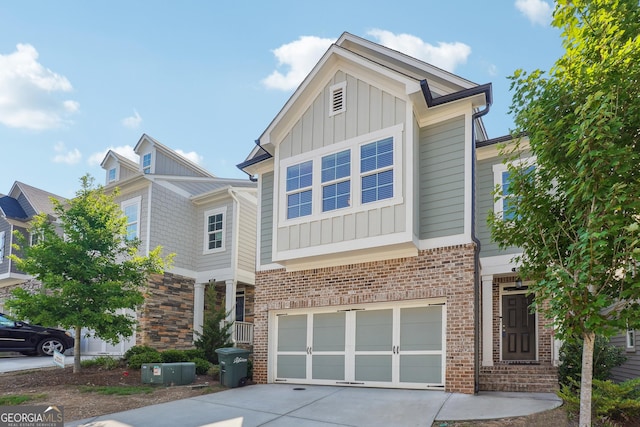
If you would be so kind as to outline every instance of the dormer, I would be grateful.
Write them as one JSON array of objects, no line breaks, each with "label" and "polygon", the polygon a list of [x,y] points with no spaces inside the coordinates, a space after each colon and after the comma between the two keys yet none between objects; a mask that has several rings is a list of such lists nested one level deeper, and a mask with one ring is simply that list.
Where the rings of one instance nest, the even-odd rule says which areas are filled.
[{"label": "dormer", "polygon": [[105,170],[105,186],[111,185],[125,180],[130,177],[138,174],[138,165],[134,162],[123,156],[111,150],[109,150],[101,163],[101,167]]},{"label": "dormer", "polygon": [[188,159],[180,155],[175,151],[165,146],[155,139],[145,134],[143,134],[133,151],[139,156],[139,161],[138,170],[144,174],[149,175],[163,175],[214,178],[215,176]]}]

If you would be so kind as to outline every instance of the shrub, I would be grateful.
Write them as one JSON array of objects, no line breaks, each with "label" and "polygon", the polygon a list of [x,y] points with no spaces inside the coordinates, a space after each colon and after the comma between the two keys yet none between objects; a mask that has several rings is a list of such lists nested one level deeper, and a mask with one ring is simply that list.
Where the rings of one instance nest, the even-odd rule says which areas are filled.
[{"label": "shrub", "polygon": [[231,334],[230,329],[234,324],[224,322],[224,326],[220,327],[226,317],[225,310],[215,310],[216,298],[215,288],[211,286],[206,290],[206,305],[208,308],[204,314],[204,321],[202,333],[195,332],[197,338],[194,343],[197,348],[205,352],[205,359],[214,364],[218,364],[218,356],[215,352],[216,349],[231,346],[230,338]]},{"label": "shrub", "polygon": [[195,368],[196,374],[201,375],[206,375],[212,365],[211,364],[208,360],[201,358],[195,358],[190,360],[190,362],[194,362],[195,364]]},{"label": "shrub", "polygon": [[160,352],[154,351],[156,352],[148,352],[135,354],[131,356],[127,359],[127,366],[132,369],[141,369],[142,364],[149,363],[159,363],[163,362]]},{"label": "shrub", "polygon": [[81,367],[91,367],[96,366],[101,368],[105,370],[112,370],[118,368],[120,364],[120,360],[109,356],[101,356],[90,359],[82,360]]},{"label": "shrub", "polygon": [[210,365],[210,367],[207,373],[207,374],[215,379],[219,379],[220,370],[220,366],[218,365]]},{"label": "shrub", "polygon": [[193,349],[183,350],[183,351],[186,357],[187,358],[185,359],[190,361],[197,358],[206,359],[206,356],[204,350],[196,348],[197,349]]},{"label": "shrub", "polygon": [[[626,423],[636,420],[640,417],[640,377],[620,383],[615,383],[609,380],[604,381],[597,379],[593,379],[592,400],[592,410],[594,418],[606,423]],[[579,391],[579,385],[577,381],[571,379],[563,386],[558,394],[565,402],[567,409],[570,414],[575,414],[579,413],[580,398]]]},{"label": "shrub", "polygon": [[159,353],[157,352],[159,351],[154,348],[147,346],[143,346],[138,345],[134,346],[129,349],[124,353],[123,358],[126,361],[128,361],[130,357],[131,357],[138,354],[151,353]]},{"label": "shrub", "polygon": [[161,356],[162,362],[167,363],[173,363],[189,361],[189,359],[186,354],[184,350],[169,349],[161,352]]},{"label": "shrub", "polygon": [[[621,348],[611,345],[607,338],[597,336],[594,344],[593,373],[593,378],[603,381],[609,379],[611,369],[624,363],[626,360]],[[574,341],[568,341],[563,344],[560,350],[560,365],[558,371],[560,385],[572,385],[571,378],[579,381],[581,377],[582,361],[582,340],[577,339]]]}]

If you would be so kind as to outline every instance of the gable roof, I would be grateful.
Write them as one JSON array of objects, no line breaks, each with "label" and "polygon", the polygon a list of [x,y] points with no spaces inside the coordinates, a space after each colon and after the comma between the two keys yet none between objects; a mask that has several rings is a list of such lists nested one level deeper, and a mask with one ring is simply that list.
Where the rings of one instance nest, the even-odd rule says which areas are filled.
[{"label": "gable roof", "polygon": [[53,198],[61,202],[66,202],[65,198],[38,188],[26,184],[18,181],[16,181],[12,187],[11,191],[9,193],[10,196],[17,200],[20,194],[22,193],[36,213],[45,213],[50,215],[54,215],[54,206],[50,199]]},{"label": "gable roof", "polygon": [[2,215],[8,218],[23,219],[27,219],[27,215],[16,199],[5,195],[0,195],[0,211]]},{"label": "gable roof", "polygon": [[[405,94],[409,96],[416,106],[418,111],[423,113],[432,108],[463,99],[471,99],[476,109],[483,105],[488,106],[492,103],[492,84],[479,85],[420,60],[378,44],[345,32],[325,53],[288,100],[280,111],[256,141],[256,145],[244,161],[236,166],[242,170],[270,158],[273,154],[273,147],[270,134],[288,114],[293,109],[300,103],[304,93],[308,90],[325,82],[314,82],[326,69],[332,72],[332,65],[337,67],[337,63],[350,63],[372,70],[390,81],[394,81],[404,88]],[[479,139],[485,139],[486,132],[478,115],[476,119],[480,132]]]},{"label": "gable roof", "polygon": [[215,178],[216,176],[185,157],[182,156],[173,150],[146,134],[143,134],[134,148],[134,150],[138,155],[141,147],[145,142],[150,143],[157,151],[188,168],[198,175],[206,177]]},{"label": "gable roof", "polygon": [[128,169],[135,171],[139,169],[139,165],[135,162],[116,152],[112,150],[108,150],[107,154],[105,156],[100,165],[104,169],[109,159],[112,158],[116,160],[120,165],[124,166]]}]

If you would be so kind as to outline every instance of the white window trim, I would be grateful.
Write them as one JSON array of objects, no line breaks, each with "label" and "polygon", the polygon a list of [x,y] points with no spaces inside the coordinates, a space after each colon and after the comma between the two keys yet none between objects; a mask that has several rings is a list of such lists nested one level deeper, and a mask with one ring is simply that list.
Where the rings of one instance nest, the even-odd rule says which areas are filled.
[{"label": "white window trim", "polygon": [[148,175],[154,173],[155,169],[155,158],[153,150],[148,152],[142,153],[140,156],[140,166],[143,173],[145,173],[144,158],[146,155],[150,155],[150,164],[147,168],[149,169]]},{"label": "white window trim", "polygon": [[[279,164],[277,180],[278,196],[278,223],[282,226],[287,226],[340,216],[403,203],[403,189],[402,185],[403,167],[403,137],[404,125],[400,124],[376,131],[319,149],[281,160]],[[360,146],[383,139],[393,137],[393,175],[394,197],[363,204],[361,198]],[[334,210],[322,212],[322,196],[321,165],[322,157],[327,155],[340,152],[347,149],[351,150],[351,170],[350,174],[351,186],[351,206]],[[286,168],[309,160],[313,160],[312,191],[312,214],[292,219],[287,219],[286,176]]]},{"label": "white window trim", "polygon": [[5,254],[5,249],[6,233],[5,231],[1,231],[0,234],[0,264],[4,262]]},{"label": "white window trim", "polygon": [[[501,189],[503,185],[503,178],[502,180],[503,172],[508,171],[508,165],[504,163],[494,164],[492,168],[493,174],[494,188],[498,185]],[[503,218],[504,202],[504,196],[496,198],[494,202],[494,214],[499,218]],[[531,156],[514,161],[509,163],[511,165],[518,166],[524,164],[532,166],[536,164],[537,156]]]},{"label": "white window trim", "polygon": [[[113,167],[108,169],[107,172],[107,184],[109,184],[118,180],[119,176],[119,167],[115,166]],[[113,169],[114,173],[114,177],[112,180],[110,177],[110,173]]]},{"label": "white window trim", "polygon": [[[143,199],[140,196],[121,202],[121,209],[124,215],[126,207],[132,206],[136,206],[137,211],[138,215],[137,214],[138,219],[134,222],[137,224],[136,229],[136,233],[135,238],[140,238],[141,218],[141,200]],[[127,226],[134,223],[129,221],[127,217]]]},{"label": "white window trim", "polygon": [[[203,239],[203,254],[209,254],[223,252],[226,250],[226,241],[227,207],[208,210],[204,212]],[[222,222],[223,223],[221,233],[222,231],[222,244],[220,248],[209,249],[208,246],[209,241],[208,240],[209,235],[208,228],[208,218],[213,215],[217,215],[221,213],[223,217]]]},{"label": "white window trim", "polygon": [[[346,111],[346,93],[347,89],[346,85],[346,81],[335,84],[329,88],[329,114],[328,112],[329,117],[342,113]],[[334,94],[339,91],[342,91],[342,105],[340,109],[334,110],[334,106],[333,102]]]},{"label": "white window trim", "polygon": [[629,351],[635,351],[636,349],[636,341],[637,337],[635,333],[635,330],[631,329],[627,329],[626,334],[626,350]]}]

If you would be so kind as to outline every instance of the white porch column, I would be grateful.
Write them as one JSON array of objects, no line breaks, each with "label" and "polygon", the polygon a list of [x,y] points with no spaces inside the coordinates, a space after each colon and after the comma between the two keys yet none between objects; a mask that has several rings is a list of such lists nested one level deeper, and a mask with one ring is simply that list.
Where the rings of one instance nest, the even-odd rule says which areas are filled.
[{"label": "white porch column", "polygon": [[[226,288],[225,293],[225,312],[227,312],[227,322],[234,322],[236,317],[235,309],[236,301],[236,294],[237,284],[236,280],[230,279],[225,281]],[[235,326],[231,328],[231,336],[232,342],[236,342],[235,330]]]},{"label": "white porch column", "polygon": [[482,366],[493,366],[493,305],[492,301],[493,281],[493,275],[483,275],[482,278]]},{"label": "white porch column", "polygon": [[[196,283],[194,286],[194,321],[193,323],[194,331],[201,334],[203,330],[204,316],[205,285],[204,283]],[[194,333],[194,341],[198,339],[198,335]]]}]

